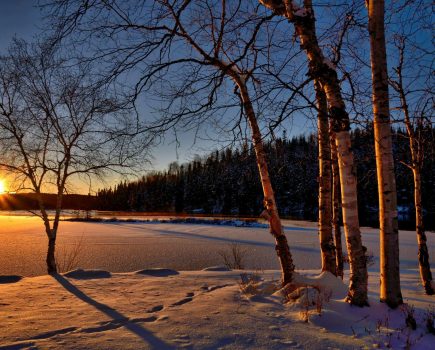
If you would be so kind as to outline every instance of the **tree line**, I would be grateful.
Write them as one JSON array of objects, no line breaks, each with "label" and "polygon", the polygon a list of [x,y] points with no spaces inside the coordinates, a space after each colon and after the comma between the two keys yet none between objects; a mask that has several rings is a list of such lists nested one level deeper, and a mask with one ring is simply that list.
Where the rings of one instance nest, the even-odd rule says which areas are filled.
[{"label": "tree line", "polygon": [[[57,195],[50,193],[43,193],[39,194],[31,193],[15,193],[13,194],[5,193],[1,195],[0,206],[0,210],[29,210],[31,211],[39,209],[39,200],[41,196],[45,208],[48,210],[55,210],[57,202]],[[75,194],[66,194],[63,198],[62,205],[62,209],[83,210],[89,211],[97,209],[97,203],[96,196]]]},{"label": "tree line", "polygon": [[[97,206],[100,210],[219,214],[257,217],[263,209],[262,192],[255,163],[254,149],[246,143],[241,146],[213,152],[203,157],[196,156],[194,160],[185,164],[171,163],[166,171],[156,171],[145,175],[135,181],[122,181],[113,187],[101,189],[97,192]],[[272,184],[276,192],[279,213],[282,217],[315,221],[318,217],[318,156],[316,135],[289,138],[279,138],[265,143]],[[373,126],[365,129],[357,128],[350,133],[355,155],[358,183],[358,207],[362,225],[379,227],[378,214],[379,209],[376,174],[376,165],[372,142],[373,136]],[[398,194],[397,196],[400,227],[408,229],[415,227],[415,209],[412,195],[413,189],[412,171],[403,163],[411,159],[406,131],[401,129],[395,129],[392,134],[395,159]],[[422,186],[424,217],[427,229],[435,230],[435,180],[433,176],[435,164],[435,130],[431,127],[421,130],[427,141],[427,156],[422,169]]]}]

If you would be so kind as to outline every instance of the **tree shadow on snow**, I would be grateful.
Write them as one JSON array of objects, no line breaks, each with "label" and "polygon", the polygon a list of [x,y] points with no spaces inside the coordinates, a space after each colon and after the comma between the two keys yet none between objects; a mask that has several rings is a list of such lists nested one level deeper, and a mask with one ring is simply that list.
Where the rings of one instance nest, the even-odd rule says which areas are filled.
[{"label": "tree shadow on snow", "polygon": [[[147,227],[135,227],[133,226],[129,228],[139,231],[149,230],[158,233],[163,236],[168,235],[174,236],[180,238],[204,240],[208,240],[213,241],[224,243],[235,243],[245,245],[257,246],[260,247],[275,248],[275,244],[272,242],[266,242],[250,240],[233,238],[214,236],[210,234],[191,233],[173,230],[161,229],[155,229]],[[319,253],[319,247],[314,247],[316,248],[296,246],[292,245],[290,248],[291,251],[298,251],[310,253]]]},{"label": "tree shadow on snow", "polygon": [[157,337],[150,331],[139,325],[133,322],[129,321],[128,317],[125,316],[116,310],[108,306],[93,299],[83,292],[61,275],[58,274],[53,276],[63,288],[81,300],[96,308],[96,309],[110,317],[114,322],[118,322],[122,321],[122,326],[139,337],[153,349],[175,349],[175,348]]}]

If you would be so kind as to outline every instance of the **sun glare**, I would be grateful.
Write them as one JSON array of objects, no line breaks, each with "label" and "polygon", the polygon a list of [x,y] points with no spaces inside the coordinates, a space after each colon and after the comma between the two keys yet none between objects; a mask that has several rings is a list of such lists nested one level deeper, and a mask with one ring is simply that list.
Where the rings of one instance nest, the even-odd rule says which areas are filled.
[{"label": "sun glare", "polygon": [[5,184],[4,180],[0,180],[0,194],[2,194],[6,192]]}]

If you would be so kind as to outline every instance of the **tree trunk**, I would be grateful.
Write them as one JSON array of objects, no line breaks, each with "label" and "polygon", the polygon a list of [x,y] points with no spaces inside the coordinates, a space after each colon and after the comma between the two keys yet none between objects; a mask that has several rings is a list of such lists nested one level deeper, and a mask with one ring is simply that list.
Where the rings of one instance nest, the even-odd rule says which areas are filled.
[{"label": "tree trunk", "polygon": [[335,142],[336,137],[334,133],[330,131],[331,156],[332,170],[332,203],[333,207],[332,218],[332,222],[335,242],[336,252],[336,266],[337,276],[339,276],[343,279],[344,275],[343,262],[343,256],[341,234],[341,230],[339,217],[340,205],[340,186],[339,171],[337,155],[337,148]]},{"label": "tree trunk", "polygon": [[48,240],[48,246],[46,258],[47,270],[47,274],[57,274],[57,266],[55,256],[55,248],[57,232],[57,229],[52,229],[50,225],[50,220],[47,212],[45,206],[41,193],[38,187],[37,194],[37,198],[40,210],[46,233]]},{"label": "tree trunk", "polygon": [[57,272],[57,266],[55,258],[55,253],[56,235],[52,236],[49,238],[48,243],[48,247],[46,260],[47,266],[47,270],[48,274],[56,274]]},{"label": "tree trunk", "polygon": [[430,268],[428,248],[427,247],[427,240],[424,228],[423,219],[422,205],[421,198],[421,176],[420,171],[418,167],[413,167],[414,183],[414,196],[415,206],[416,224],[416,228],[418,247],[418,257],[420,274],[422,283],[424,288],[427,295],[434,295],[434,289],[432,285],[432,276]]},{"label": "tree trunk", "polygon": [[327,105],[326,96],[319,82],[315,81],[315,87],[318,110],[318,135],[319,169],[319,232],[319,238],[321,250],[321,255],[322,271],[328,271],[337,276],[336,265],[336,256],[334,242],[332,234],[332,205],[331,182],[331,152],[329,138],[329,131]]},{"label": "tree trunk", "polygon": [[384,24],[384,0],[370,0],[368,9],[369,15],[369,25],[372,77],[375,147],[379,202],[380,242],[380,300],[387,303],[390,307],[394,308],[403,303],[400,285],[399,240],[398,232],[397,201],[391,131],[389,113],[389,102],[387,69]]},{"label": "tree trunk", "polygon": [[421,197],[421,170],[423,159],[423,149],[421,143],[422,140],[418,140],[414,127],[411,122],[406,96],[403,86],[402,68],[404,51],[404,45],[400,49],[400,63],[396,70],[399,79],[398,83],[393,85],[400,96],[401,104],[404,114],[404,119],[409,139],[409,145],[411,154],[412,162],[411,168],[413,173],[414,187],[414,197],[416,221],[416,229],[418,248],[418,256],[420,275],[423,287],[424,287],[426,294],[431,295],[435,294],[430,267],[430,261],[426,242],[427,240],[424,228],[423,217],[423,211]]},{"label": "tree trunk", "polygon": [[350,285],[347,300],[351,303],[360,306],[364,306],[368,305],[367,294],[367,281],[368,279],[366,261],[366,249],[362,244],[359,226],[358,210],[356,190],[357,186],[352,153],[350,136],[349,132],[344,131],[336,132],[336,141],[339,167],[342,208],[343,221],[350,267]]},{"label": "tree trunk", "polygon": [[399,90],[402,106],[405,117],[405,123],[409,140],[412,162],[411,168],[413,173],[414,187],[414,199],[415,209],[416,229],[418,248],[418,258],[421,281],[427,295],[434,295],[435,291],[432,283],[433,279],[431,273],[429,255],[427,245],[427,238],[425,232],[423,218],[423,211],[421,195],[421,177],[422,155],[422,151],[420,143],[416,140],[416,134],[410,120],[408,107],[405,94],[403,90],[401,71],[399,73],[400,83]]},{"label": "tree trunk", "polygon": [[303,11],[294,7],[294,3],[290,1],[264,0],[258,0],[264,5],[272,9],[276,13],[284,16],[294,24],[295,31],[301,42],[301,47],[305,50],[309,63],[309,75],[321,83],[327,98],[329,109],[329,116],[332,120],[332,127],[336,135],[336,142],[338,154],[342,201],[342,213],[350,266],[350,281],[347,301],[354,305],[363,306],[368,305],[367,292],[367,284],[366,249],[362,244],[359,224],[357,198],[357,188],[353,156],[350,139],[350,122],[341,93],[340,86],[336,70],[333,64],[325,58],[318,44],[315,28],[315,18],[313,8],[310,0],[304,0],[304,6]]},{"label": "tree trunk", "polygon": [[294,266],[287,239],[283,231],[277,207],[274,193],[270,179],[266,159],[266,154],[264,148],[260,130],[257,121],[255,113],[244,81],[239,77],[233,77],[240,90],[240,95],[247,118],[251,129],[253,144],[256,156],[264,197],[264,204],[267,218],[270,225],[270,232],[275,239],[275,247],[280,263],[282,275],[282,286],[292,282],[293,278]]}]

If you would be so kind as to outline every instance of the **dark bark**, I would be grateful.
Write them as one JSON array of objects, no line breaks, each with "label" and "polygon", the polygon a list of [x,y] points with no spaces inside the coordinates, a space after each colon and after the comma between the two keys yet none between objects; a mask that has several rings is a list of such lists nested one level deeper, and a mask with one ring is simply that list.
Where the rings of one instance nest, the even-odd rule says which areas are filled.
[{"label": "dark bark", "polygon": [[344,274],[342,243],[342,236],[340,222],[339,218],[340,208],[340,186],[339,171],[337,155],[337,151],[335,143],[335,134],[330,130],[331,153],[332,177],[332,204],[333,208],[332,213],[332,221],[334,236],[336,252],[336,266],[337,276],[340,276],[343,280]]},{"label": "dark bark", "polygon": [[56,238],[54,234],[54,237],[49,238],[48,243],[47,258],[46,256],[47,270],[48,274],[56,274],[57,272],[57,266],[55,256],[55,252]]},{"label": "dark bark", "polygon": [[421,200],[421,177],[420,172],[418,167],[413,168],[414,180],[414,195],[416,215],[416,230],[418,246],[418,256],[420,275],[423,286],[427,295],[434,295],[435,293],[432,283],[433,279],[430,267],[430,263],[428,250],[427,245],[427,238],[425,232],[423,221],[423,216]]},{"label": "dark bark", "polygon": [[319,170],[319,238],[321,253],[322,271],[328,271],[337,276],[336,265],[336,255],[332,230],[332,199],[331,186],[332,182],[331,173],[331,151],[330,147],[327,103],[325,94],[320,83],[316,81],[315,84],[316,97],[318,112],[318,136]]}]

